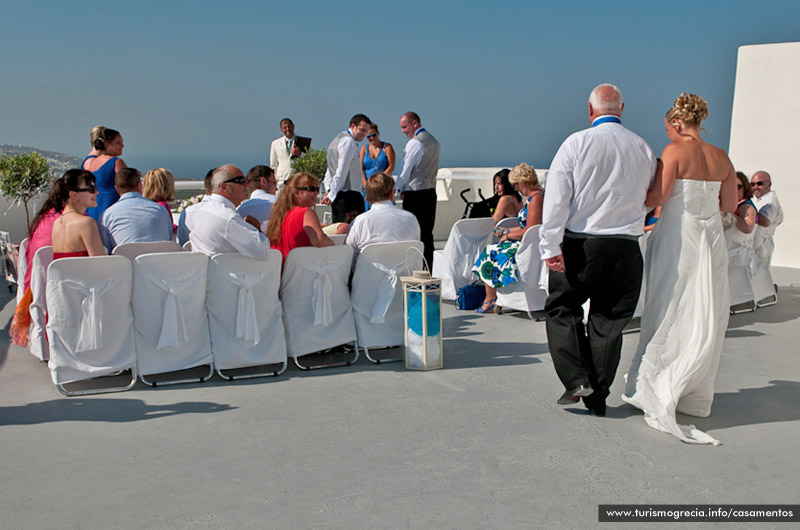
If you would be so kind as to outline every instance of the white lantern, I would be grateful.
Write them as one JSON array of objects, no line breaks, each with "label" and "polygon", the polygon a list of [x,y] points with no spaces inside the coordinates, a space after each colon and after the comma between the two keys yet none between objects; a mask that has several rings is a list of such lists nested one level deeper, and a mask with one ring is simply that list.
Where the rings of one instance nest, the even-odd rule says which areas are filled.
[{"label": "white lantern", "polygon": [[414,271],[413,276],[401,277],[404,295],[405,365],[406,369],[421,370],[430,370],[442,368],[443,364],[441,298],[441,279],[431,277],[427,271]]}]

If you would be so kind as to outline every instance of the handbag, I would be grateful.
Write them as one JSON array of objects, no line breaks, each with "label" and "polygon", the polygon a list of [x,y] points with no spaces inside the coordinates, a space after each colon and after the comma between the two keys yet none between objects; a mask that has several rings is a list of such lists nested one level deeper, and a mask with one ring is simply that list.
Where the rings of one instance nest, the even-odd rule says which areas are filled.
[{"label": "handbag", "polygon": [[457,293],[454,302],[456,308],[460,310],[473,310],[481,306],[485,296],[485,290],[483,284],[471,284],[457,289]]}]

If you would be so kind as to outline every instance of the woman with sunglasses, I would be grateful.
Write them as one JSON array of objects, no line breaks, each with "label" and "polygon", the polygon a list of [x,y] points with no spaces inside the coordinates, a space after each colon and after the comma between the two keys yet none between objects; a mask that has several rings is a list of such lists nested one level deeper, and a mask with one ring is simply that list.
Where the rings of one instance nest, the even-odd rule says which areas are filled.
[{"label": "woman with sunglasses", "polygon": [[[117,201],[120,197],[115,188],[114,182],[116,173],[127,165],[120,157],[124,148],[123,138],[117,130],[98,127],[92,128],[93,151],[85,158],[81,167],[93,173],[96,179],[99,193],[96,206],[89,208],[88,213],[97,223],[106,209]],[[96,155],[92,153],[100,153]]]},{"label": "woman with sunglasses", "polygon": [[699,417],[709,417],[714,396],[714,383],[729,317],[728,254],[719,210],[732,213],[736,208],[736,174],[725,151],[705,142],[700,135],[702,121],[709,115],[706,101],[696,95],[682,93],[665,115],[665,128],[671,143],[665,147],[652,189],[646,194],[647,207],[663,205],[659,219],[648,238],[645,264],[646,296],[642,319],[640,342],[628,374],[624,400],[643,411],[645,421],[650,427],[671,434],[688,443],[720,445],[718,441],[691,425],[678,425],[676,412]]},{"label": "woman with sunglasses", "polygon": [[291,250],[298,247],[319,247],[332,246],[333,242],[328,236],[324,234],[318,218],[314,209],[320,189],[317,177],[307,172],[298,172],[290,177],[272,209],[266,233],[271,243],[271,247],[280,250],[284,261]]},{"label": "woman with sunglasses", "polygon": [[30,305],[32,301],[32,292],[30,286],[33,258],[38,248],[53,245],[54,260],[63,257],[105,255],[105,248],[102,244],[97,226],[94,220],[83,214],[88,207],[96,205],[97,191],[92,173],[81,169],[71,169],[53,183],[47,199],[34,218],[29,231],[29,243],[26,249],[26,260],[29,265],[24,282],[24,294],[15,311],[9,333],[14,343],[21,346],[27,346],[27,331],[30,324]]},{"label": "woman with sunglasses", "polygon": [[[368,143],[361,147],[360,154],[360,159],[362,162],[362,185],[365,189],[367,181],[374,174],[381,172],[391,176],[395,167],[396,157],[392,144],[381,141],[378,127],[375,123],[371,123],[369,127],[369,131],[366,137]],[[365,209],[369,211],[370,205],[365,199]]]}]

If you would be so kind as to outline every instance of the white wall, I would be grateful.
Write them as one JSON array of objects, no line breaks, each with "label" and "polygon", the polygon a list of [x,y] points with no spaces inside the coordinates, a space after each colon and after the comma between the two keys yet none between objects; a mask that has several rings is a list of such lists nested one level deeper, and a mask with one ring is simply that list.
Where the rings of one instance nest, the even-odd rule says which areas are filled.
[{"label": "white wall", "polygon": [[800,159],[796,150],[800,144],[798,129],[800,125],[800,42],[745,46],[739,47],[729,152],[736,169],[750,176],[756,171],[764,170],[770,173],[773,183],[772,188],[777,194],[784,209],[785,221],[777,230],[775,235],[776,247],[773,257],[772,265],[800,268],[800,247],[796,243],[796,231],[800,226]]}]

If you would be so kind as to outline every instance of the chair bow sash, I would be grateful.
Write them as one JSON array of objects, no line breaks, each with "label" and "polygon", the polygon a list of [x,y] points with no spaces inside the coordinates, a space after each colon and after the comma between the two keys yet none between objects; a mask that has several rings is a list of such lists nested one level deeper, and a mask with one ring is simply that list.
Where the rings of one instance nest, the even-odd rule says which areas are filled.
[{"label": "chair bow sash", "polygon": [[394,267],[388,267],[380,263],[373,262],[372,265],[382,273],[383,277],[377,289],[377,295],[372,308],[372,312],[370,316],[370,323],[377,324],[385,322],[385,316],[396,294],[399,278],[396,270],[403,266],[403,263],[398,264]]},{"label": "chair bow sash", "polygon": [[333,271],[343,265],[340,263],[301,263],[302,266],[316,273],[317,275],[312,284],[312,299],[311,301],[314,313],[314,325],[321,325],[325,327],[329,326],[333,321],[333,313],[331,303],[333,284]]},{"label": "chair bow sash", "polygon": [[114,279],[90,284],[67,279],[63,279],[61,284],[81,293],[84,297],[81,303],[81,311],[82,315],[78,340],[74,352],[97,350],[103,346],[101,317],[103,313],[103,305],[100,295],[118,280]]},{"label": "chair bow sash", "polygon": [[260,336],[256,310],[256,306],[252,288],[263,280],[268,274],[264,272],[258,273],[244,274],[229,272],[227,276],[228,280],[239,287],[238,300],[236,316],[236,337],[249,341],[253,341],[256,346],[260,341]]},{"label": "chair bow sash", "polygon": [[186,286],[190,285],[196,281],[194,277],[175,280],[169,280],[153,276],[148,276],[148,279],[161,289],[167,293],[164,304],[162,326],[157,347],[157,349],[162,349],[168,347],[180,347],[187,341],[188,335],[181,305],[181,299],[180,295]]}]

